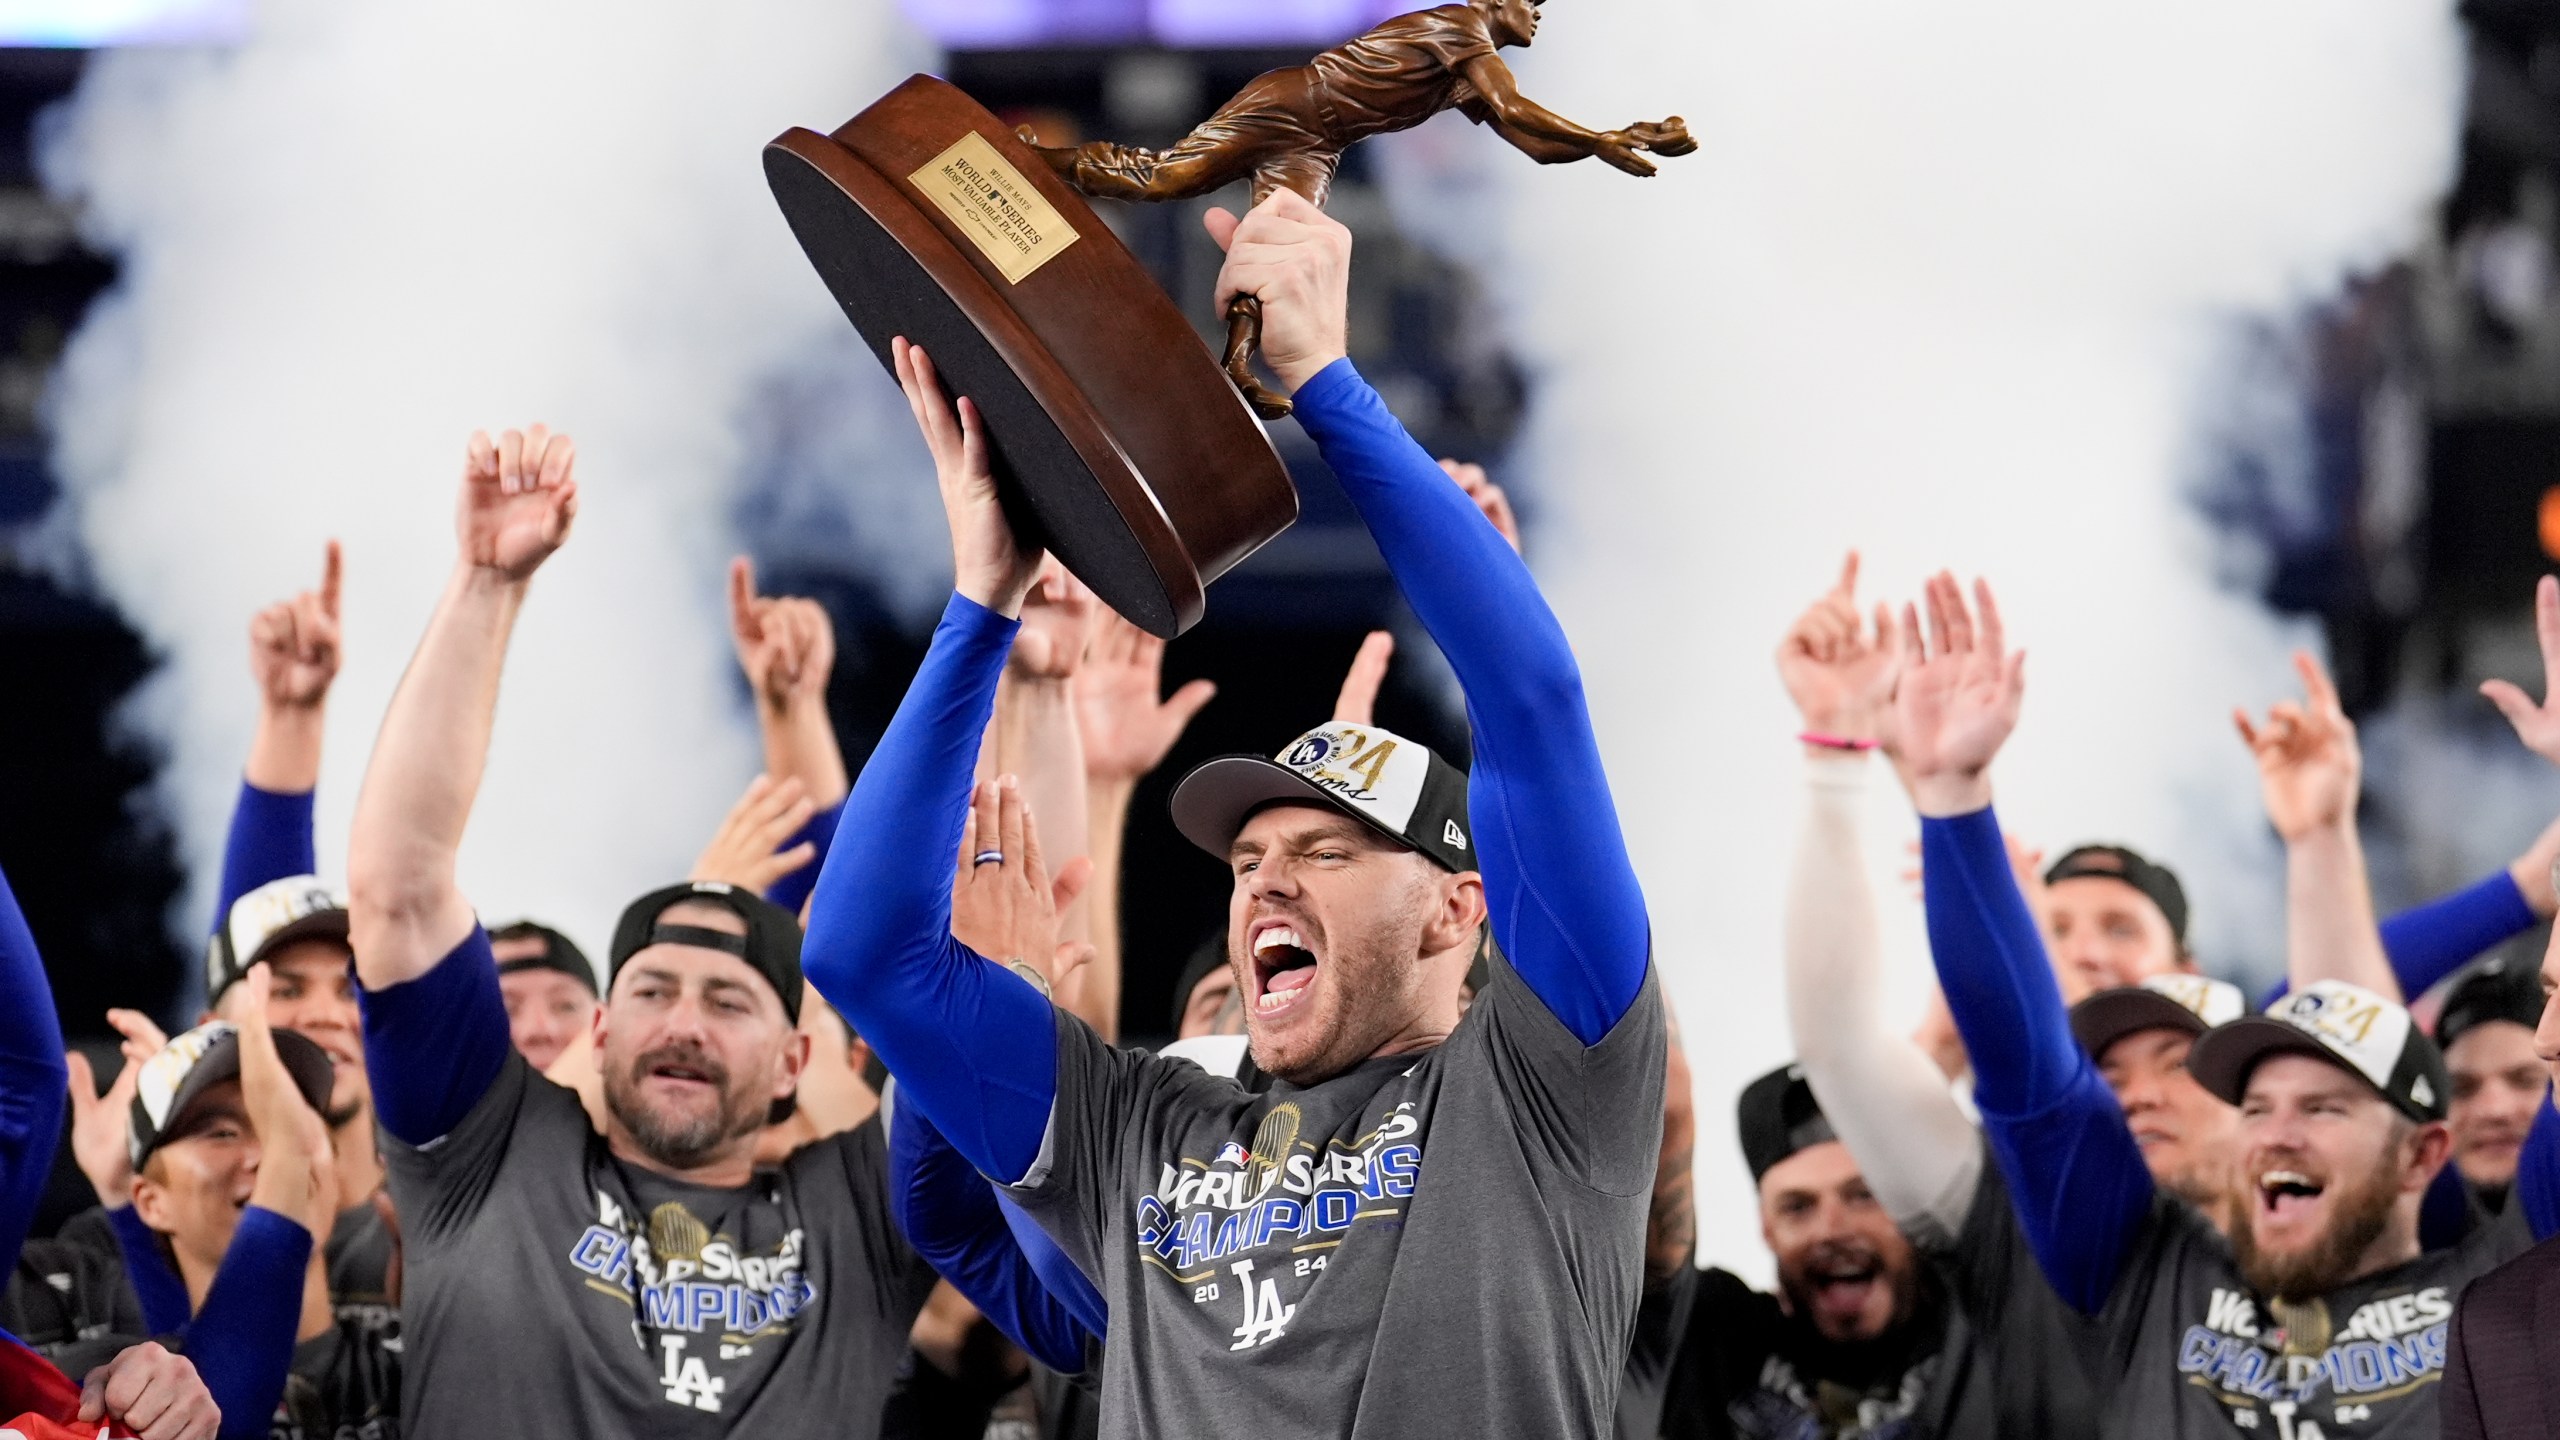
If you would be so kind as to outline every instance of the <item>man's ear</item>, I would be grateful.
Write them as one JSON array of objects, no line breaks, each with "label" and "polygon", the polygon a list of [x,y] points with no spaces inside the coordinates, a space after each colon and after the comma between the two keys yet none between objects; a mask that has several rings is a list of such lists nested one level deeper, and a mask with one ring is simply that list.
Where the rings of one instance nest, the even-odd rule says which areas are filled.
[{"label": "man's ear", "polygon": [[2442,1122],[2431,1122],[2416,1127],[2411,1136],[2408,1154],[2409,1171],[2403,1176],[2402,1193],[2419,1193],[2427,1189],[2450,1156],[2452,1143],[2448,1125]]},{"label": "man's ear", "polygon": [[1424,951],[1434,954],[1471,942],[1484,925],[1488,913],[1480,874],[1471,871],[1441,879],[1439,903],[1424,936]]},{"label": "man's ear", "polygon": [[799,1078],[806,1068],[812,1051],[812,1039],[804,1032],[795,1029],[790,1032],[782,1053],[783,1062],[782,1073],[778,1078],[772,1098],[781,1099],[795,1094]]},{"label": "man's ear", "polygon": [[174,1227],[170,1216],[168,1196],[156,1178],[143,1169],[137,1171],[131,1188],[132,1204],[136,1214],[149,1229],[166,1234]]}]

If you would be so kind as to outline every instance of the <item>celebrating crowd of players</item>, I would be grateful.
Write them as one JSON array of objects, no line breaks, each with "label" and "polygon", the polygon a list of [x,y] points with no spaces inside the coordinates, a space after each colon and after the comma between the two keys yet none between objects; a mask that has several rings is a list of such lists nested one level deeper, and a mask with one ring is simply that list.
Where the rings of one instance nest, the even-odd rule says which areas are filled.
[{"label": "celebrating crowd of players", "polygon": [[[0,1240],[17,1259],[0,1317],[0,1417],[26,1435],[425,1437],[504,1435],[2015,1437],[2550,1435],[2536,1315],[2559,1314],[2560,1145],[2543,974],[2476,958],[2552,915],[2560,827],[2475,887],[2377,920],[2356,832],[2356,733],[2307,658],[2303,699],[2239,721],[2288,856],[2287,986],[2256,1004],[2197,967],[2177,876],[2125,847],[2088,844],[2048,864],[2000,831],[1990,778],[2025,691],[1993,592],[1936,577],[1915,604],[1861,610],[1854,555],[1778,649],[1804,775],[1782,955],[1795,1060],[1744,1089],[1737,1119],[1779,1285],[1767,1294],[1695,1257],[1688,1076],[1570,646],[1523,564],[1500,490],[1419,450],[1343,354],[1349,233],[1286,190],[1239,219],[1213,211],[1227,294],[1259,297],[1266,357],[1466,695],[1470,769],[1371,723],[1385,637],[1362,648],[1329,724],[1183,777],[1169,819],[1233,874],[1226,933],[1184,971],[1164,1051],[1119,1047],[1118,860],[1131,794],[1211,694],[1160,694],[1160,648],[1017,539],[1000,506],[979,416],[903,341],[894,368],[937,465],[957,582],[919,673],[859,779],[849,779],[823,705],[833,646],[823,611],[732,576],[733,627],[763,729],[765,766],[687,878],[632,902],[601,959],[538,922],[487,927],[455,881],[516,615],[579,510],[573,443],[540,427],[470,442],[450,578],[373,743],[338,892],[321,879],[310,808],[338,645],[338,552],[318,589],[258,615],[251,640],[263,705],[226,852],[201,1025],[173,1037],[118,1010],[125,1063],[105,1085],[61,1041],[36,948],[0,882]],[[1858,817],[1888,765],[1917,813],[1928,934],[1943,1003],[1916,1035],[1884,1020],[1885,965]],[[63,1130],[101,1205],[46,1238],[25,1233]],[[2560,764],[2560,705],[2494,691],[2525,744]],[[2537,598],[2548,661],[2560,675],[2560,583]]]}]

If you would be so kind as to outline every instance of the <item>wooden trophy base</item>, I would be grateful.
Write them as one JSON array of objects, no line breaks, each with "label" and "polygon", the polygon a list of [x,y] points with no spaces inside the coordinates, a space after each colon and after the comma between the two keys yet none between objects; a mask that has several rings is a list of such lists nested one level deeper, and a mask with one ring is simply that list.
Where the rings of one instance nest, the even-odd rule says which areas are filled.
[{"label": "wooden trophy base", "polygon": [[1053,551],[1112,608],[1149,632],[1171,638],[1201,618],[1205,586],[1295,521],[1298,498],[1265,430],[1184,317],[1087,203],[993,116],[947,82],[918,74],[829,136],[794,127],[765,148],[766,177],[798,240],[840,306],[886,367],[895,335],[924,345],[951,393],[969,396],[984,414],[1006,508],[1020,535]]}]

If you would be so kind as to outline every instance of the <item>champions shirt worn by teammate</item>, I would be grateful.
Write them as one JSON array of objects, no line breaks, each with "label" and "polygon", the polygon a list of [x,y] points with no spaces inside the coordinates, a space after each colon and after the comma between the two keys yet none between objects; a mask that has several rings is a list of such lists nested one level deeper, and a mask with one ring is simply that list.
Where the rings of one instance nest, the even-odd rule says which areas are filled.
[{"label": "champions shirt worn by teammate", "polygon": [[1020,979],[964,950],[949,935],[951,872],[977,747],[1016,624],[955,595],[917,678],[857,786],[814,899],[809,975],[882,1056],[911,1103],[987,1176],[1001,1181],[1103,1291],[1112,1329],[1101,1376],[1104,1426],[1114,1434],[1605,1435],[1641,1292],[1645,1223],[1660,1138],[1666,1035],[1643,910],[1564,636],[1517,556],[1394,419],[1348,361],[1337,361],[1295,394],[1296,412],[1359,509],[1413,608],[1450,660],[1467,697],[1477,756],[1465,814],[1433,812],[1428,787],[1453,772],[1378,731],[1314,731],[1273,764],[1309,803],[1351,808],[1443,867],[1479,870],[1502,959],[1450,1038],[1433,1049],[1372,1059],[1310,1085],[1281,1082],[1259,1096],[1187,1062],[1114,1050]]},{"label": "champions shirt worn by teammate", "polygon": [[[805,1147],[738,1190],[693,1185],[618,1159],[592,1126],[576,1094],[537,1075],[515,1050],[486,933],[479,928],[419,979],[365,993],[366,1041],[405,1247],[403,1420],[407,1435],[872,1436],[932,1278],[894,1231],[883,1195],[887,1162],[876,1122]],[[725,900],[710,887],[677,887],[642,901]],[[797,1009],[796,956],[786,1004]]]},{"label": "champions shirt worn by teammate", "polygon": [[[2200,1212],[2156,1188],[2116,1101],[2070,1033],[2034,921],[2017,889],[1992,810],[1923,821],[1923,866],[1935,878],[1924,901],[1942,984],[1977,1071],[1976,1097],[1992,1152],[2014,1198],[2025,1237],[2062,1300],[2093,1320],[2086,1341],[2103,1436],[2174,1437],[2246,1434],[2289,1440],[2435,1436],[2448,1323],[2463,1286],[2531,1243],[2518,1212],[2446,1249],[2355,1279],[2313,1299],[2280,1303],[2254,1293],[2221,1230]],[[2370,1085],[2414,1121],[2441,1117],[2445,1088],[2440,1061],[2401,1008],[2356,987],[2328,980],[2279,1002],[2275,1011],[2208,1031],[2188,1062],[2208,1090],[2235,1101],[2251,1066],[2271,1048],[2320,1054]],[[2519,1192],[2547,1191],[2560,1173],[2560,1126],[2538,1122],[2519,1179]]]}]

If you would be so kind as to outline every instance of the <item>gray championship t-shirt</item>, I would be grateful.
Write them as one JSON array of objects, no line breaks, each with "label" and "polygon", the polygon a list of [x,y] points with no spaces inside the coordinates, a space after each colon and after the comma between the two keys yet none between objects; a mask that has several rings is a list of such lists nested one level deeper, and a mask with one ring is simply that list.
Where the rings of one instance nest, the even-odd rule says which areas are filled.
[{"label": "gray championship t-shirt", "polygon": [[1946,1244],[1922,1243],[1920,1249],[1966,1318],[1976,1397],[1989,1407],[1988,1427],[1966,1432],[2023,1440],[2096,1434],[2098,1427],[2094,1387],[2088,1369],[2093,1322],[2067,1305],[2051,1287],[2027,1243],[1999,1168],[1986,1157],[1962,1231]]},{"label": "gray championship t-shirt", "polygon": [[1060,1011],[1058,1091],[1042,1165],[1013,1193],[1103,1290],[1113,1319],[1101,1379],[1104,1432],[1122,1436],[1605,1437],[1641,1294],[1645,1223],[1660,1139],[1666,1039],[1657,979],[1649,972],[1634,1004],[1599,1045],[1585,1048],[1498,957],[1486,987],[1446,1043],[1426,1052],[1372,1060],[1311,1088],[1280,1082],[1258,1095],[1185,1061],[1114,1049]]},{"label": "gray championship t-shirt", "polygon": [[2269,1440],[2431,1440],[2439,1434],[2439,1394],[2453,1309],[2465,1285],[2531,1245],[2520,1206],[2461,1242],[2352,1283],[2316,1301],[2276,1306],[2254,1294],[2237,1269],[2224,1236],[2191,1207],[2164,1195],[2156,1199],[2095,1330],[2094,1374],[2102,1388],[2100,1435],[2128,1440],[2243,1435]]},{"label": "gray championship t-shirt", "polygon": [[887,1154],[876,1121],[807,1147],[738,1190],[680,1183],[614,1159],[573,1093],[542,1078],[511,1052],[488,1094],[450,1134],[422,1149],[387,1142],[388,1173],[404,1236],[402,1428],[410,1436],[872,1437],[933,1277],[894,1230],[886,1200]]}]

